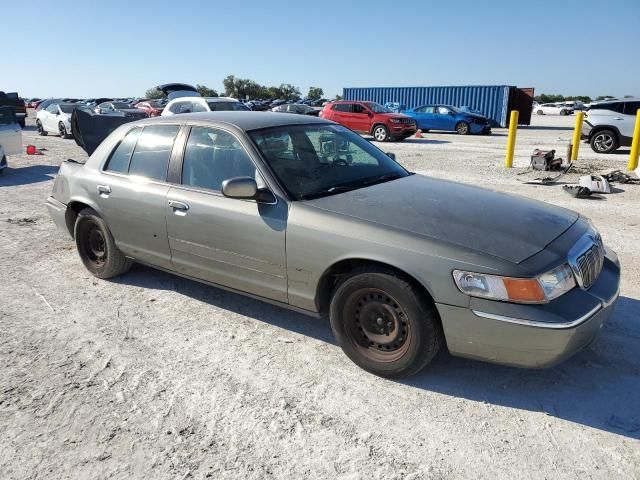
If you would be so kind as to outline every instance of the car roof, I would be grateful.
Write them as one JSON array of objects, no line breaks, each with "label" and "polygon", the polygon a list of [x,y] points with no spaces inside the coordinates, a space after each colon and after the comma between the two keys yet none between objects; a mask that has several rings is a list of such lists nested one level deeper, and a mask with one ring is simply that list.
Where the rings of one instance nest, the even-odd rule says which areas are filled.
[{"label": "car roof", "polygon": [[305,124],[333,124],[333,122],[314,116],[306,116],[294,114],[271,112],[239,111],[219,111],[215,112],[208,112],[188,113],[176,115],[155,117],[134,122],[141,124],[164,123],[175,124],[176,122],[183,123],[225,123],[233,125],[242,130],[247,131],[279,126]]}]

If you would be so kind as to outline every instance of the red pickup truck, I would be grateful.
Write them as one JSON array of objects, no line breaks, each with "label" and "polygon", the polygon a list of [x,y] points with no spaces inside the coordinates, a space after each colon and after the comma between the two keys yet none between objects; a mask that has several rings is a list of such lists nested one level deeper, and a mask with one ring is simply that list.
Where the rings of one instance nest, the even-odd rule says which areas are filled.
[{"label": "red pickup truck", "polygon": [[335,101],[326,104],[318,116],[334,121],[357,132],[372,135],[376,141],[402,140],[414,134],[417,128],[415,120],[406,115],[395,113],[383,106],[374,102],[360,101]]}]

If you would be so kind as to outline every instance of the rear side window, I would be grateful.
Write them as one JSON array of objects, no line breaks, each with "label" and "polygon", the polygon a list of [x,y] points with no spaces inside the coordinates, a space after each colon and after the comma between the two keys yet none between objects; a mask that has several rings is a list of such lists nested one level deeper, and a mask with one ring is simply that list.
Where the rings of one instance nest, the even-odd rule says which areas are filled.
[{"label": "rear side window", "polygon": [[176,125],[155,125],[145,127],[140,135],[132,156],[129,170],[129,174],[141,176],[151,179],[164,181],[166,178],[166,174],[169,161],[174,142],[180,127]]},{"label": "rear side window", "polygon": [[636,115],[638,110],[639,108],[640,110],[640,101],[636,101],[632,102],[625,102],[624,105],[624,114],[631,115]]},{"label": "rear side window", "polygon": [[138,127],[129,131],[113,152],[104,170],[126,174],[129,168],[129,161],[139,135],[143,128]]},{"label": "rear side window", "polygon": [[342,112],[346,112],[351,113],[352,111],[352,104],[347,104],[341,103],[343,104],[336,104],[334,105],[333,110]]}]

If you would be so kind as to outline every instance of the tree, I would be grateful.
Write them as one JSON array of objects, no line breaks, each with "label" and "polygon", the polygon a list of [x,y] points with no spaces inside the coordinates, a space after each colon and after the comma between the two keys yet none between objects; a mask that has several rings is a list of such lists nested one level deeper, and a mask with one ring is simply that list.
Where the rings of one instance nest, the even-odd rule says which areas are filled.
[{"label": "tree", "polygon": [[151,99],[161,99],[165,97],[162,91],[155,87],[154,87],[145,91],[145,97]]},{"label": "tree", "polygon": [[218,92],[215,90],[208,87],[204,85],[196,84],[196,89],[201,96],[206,97],[218,97]]},{"label": "tree", "polygon": [[339,100],[338,101],[343,99],[343,97],[341,95],[337,94],[335,96],[335,100]]},{"label": "tree", "polygon": [[321,99],[324,94],[323,89],[318,87],[310,87],[307,96],[308,99],[313,100],[317,100]]}]

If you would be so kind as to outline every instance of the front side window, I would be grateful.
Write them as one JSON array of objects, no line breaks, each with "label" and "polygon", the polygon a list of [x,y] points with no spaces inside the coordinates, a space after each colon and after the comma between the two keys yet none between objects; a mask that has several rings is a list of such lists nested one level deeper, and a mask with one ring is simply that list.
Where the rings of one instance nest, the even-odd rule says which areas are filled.
[{"label": "front side window", "polygon": [[447,107],[446,107],[441,106],[437,107],[437,113],[439,114],[446,115],[450,113],[450,109]]},{"label": "front side window", "polygon": [[370,102],[366,104],[373,112],[378,113],[393,113],[393,111],[386,107],[374,102]]},{"label": "front side window", "polygon": [[142,129],[140,126],[129,131],[113,152],[110,157],[105,168],[105,170],[113,172],[126,174],[128,171],[130,158],[139,136]]},{"label": "front side window", "polygon": [[47,112],[55,114],[58,112],[58,105],[56,104],[50,104],[46,109]]},{"label": "front side window", "polygon": [[182,173],[182,184],[217,191],[221,191],[222,182],[230,178],[248,176],[256,179],[256,169],[245,150],[233,135],[225,131],[219,129],[203,127],[192,127],[187,143],[184,154]]},{"label": "front side window", "polygon": [[353,113],[361,114],[365,114],[367,112],[364,106],[360,104],[353,104]]},{"label": "front side window", "polygon": [[166,174],[169,161],[174,142],[180,127],[176,125],[153,125],[144,127],[135,147],[131,160],[129,170],[129,175],[135,175],[162,181],[166,180]]},{"label": "front side window", "polygon": [[363,138],[341,125],[311,124],[275,127],[249,132],[250,136],[278,178],[293,199],[302,200],[326,196],[410,175],[405,169]]}]

